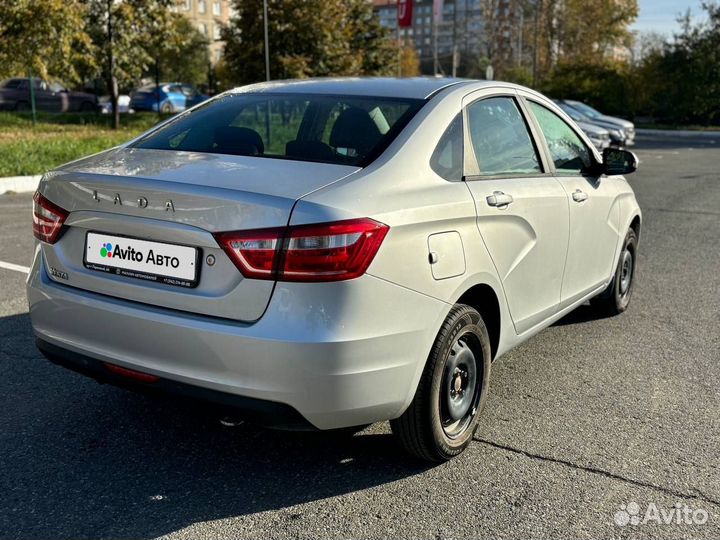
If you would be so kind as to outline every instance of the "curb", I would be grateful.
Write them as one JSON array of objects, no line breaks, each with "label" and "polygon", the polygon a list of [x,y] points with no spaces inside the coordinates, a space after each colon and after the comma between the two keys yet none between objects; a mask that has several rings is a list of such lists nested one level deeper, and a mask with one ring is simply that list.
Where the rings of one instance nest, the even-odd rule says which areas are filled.
[{"label": "curb", "polygon": [[0,178],[0,195],[10,192],[19,193],[34,192],[37,188],[42,175],[37,175],[35,176],[21,176]]},{"label": "curb", "polygon": [[703,131],[681,130],[670,130],[648,129],[639,128],[641,129],[636,129],[636,135],[652,135],[664,137],[692,137],[716,139],[720,139],[720,131]]}]

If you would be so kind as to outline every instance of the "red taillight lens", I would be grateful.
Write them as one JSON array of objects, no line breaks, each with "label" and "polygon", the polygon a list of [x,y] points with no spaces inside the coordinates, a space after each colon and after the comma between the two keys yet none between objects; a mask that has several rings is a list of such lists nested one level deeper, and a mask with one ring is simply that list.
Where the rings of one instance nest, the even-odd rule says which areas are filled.
[{"label": "red taillight lens", "polygon": [[56,242],[60,234],[64,222],[68,215],[68,212],[48,200],[37,191],[33,198],[33,233],[36,238],[44,242],[51,244]]},{"label": "red taillight lens", "polygon": [[365,218],[318,225],[302,226],[290,228],[283,257],[281,279],[285,281],[333,281],[351,279],[361,276],[369,266],[378,250],[389,228],[385,225],[370,219]]},{"label": "red taillight lens", "polygon": [[387,225],[365,218],[330,223],[232,233],[223,233],[216,235],[217,240],[246,278],[275,279],[282,281],[335,281],[351,279],[361,276],[371,263],[389,229]]},{"label": "red taillight lens", "polygon": [[275,279],[276,266],[284,228],[237,232],[220,233],[215,235],[216,240],[243,274],[245,277],[261,279]]}]

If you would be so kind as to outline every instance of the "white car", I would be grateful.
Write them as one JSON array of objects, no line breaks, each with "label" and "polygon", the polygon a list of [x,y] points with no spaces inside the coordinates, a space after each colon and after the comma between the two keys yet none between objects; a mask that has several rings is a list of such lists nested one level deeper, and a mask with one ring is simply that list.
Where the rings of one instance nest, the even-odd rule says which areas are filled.
[{"label": "white car", "polygon": [[[118,95],[118,111],[122,114],[128,113],[131,114],[135,112],[130,106],[131,99],[129,95]],[[103,96],[100,100],[99,105],[99,109],[101,114],[112,114],[112,105],[110,96]]]},{"label": "white car", "polygon": [[599,111],[582,102],[573,100],[562,100],[560,107],[572,117],[574,117],[572,113],[567,108],[571,108],[584,116],[588,122],[604,128],[609,131],[612,145],[620,147],[627,147],[635,145],[635,127],[633,123],[627,120],[621,118],[605,115]]},{"label": "white car", "polygon": [[388,420],[403,447],[422,459],[441,462],[458,454],[470,443],[487,396],[491,362],[590,299],[602,312],[618,314],[629,306],[636,266],[641,212],[624,174],[635,171],[637,161],[631,152],[607,149],[601,156],[583,133],[554,103],[532,90],[506,83],[432,78],[402,79],[344,78],[265,83],[229,91],[170,120],[122,146],[63,166],[45,175],[34,198],[35,255],[26,289],[38,347],[50,360],[106,382],[204,399],[268,426],[330,430]]}]

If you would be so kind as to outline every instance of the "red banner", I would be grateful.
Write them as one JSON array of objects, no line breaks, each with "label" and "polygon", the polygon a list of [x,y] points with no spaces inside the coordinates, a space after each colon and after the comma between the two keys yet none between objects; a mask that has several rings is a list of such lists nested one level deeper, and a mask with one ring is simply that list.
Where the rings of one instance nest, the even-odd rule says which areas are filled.
[{"label": "red banner", "polygon": [[413,0],[397,0],[397,8],[398,24],[400,28],[407,27],[412,27]]},{"label": "red banner", "polygon": [[433,23],[437,25],[441,23],[443,18],[443,0],[433,0]]}]

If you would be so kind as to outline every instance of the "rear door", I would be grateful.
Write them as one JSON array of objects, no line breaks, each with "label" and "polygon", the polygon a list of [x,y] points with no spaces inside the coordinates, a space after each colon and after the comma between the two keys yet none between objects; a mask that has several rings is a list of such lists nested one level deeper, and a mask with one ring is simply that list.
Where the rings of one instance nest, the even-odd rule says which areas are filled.
[{"label": "rear door", "polygon": [[561,295],[562,305],[570,305],[601,285],[610,277],[615,253],[619,238],[619,206],[615,204],[618,193],[617,184],[613,179],[588,173],[595,160],[592,151],[579,135],[578,131],[548,107],[528,98],[527,105],[543,134],[557,179],[564,189],[568,200],[570,224],[568,254]]},{"label": "rear door", "polygon": [[478,227],[502,281],[509,309],[518,334],[525,332],[551,315],[559,308],[562,280],[568,240],[568,205],[565,190],[548,170],[542,154],[535,143],[534,127],[527,122],[518,98],[512,90],[506,94],[486,93],[480,91],[465,97],[464,108],[466,132],[465,179],[475,201]]}]

